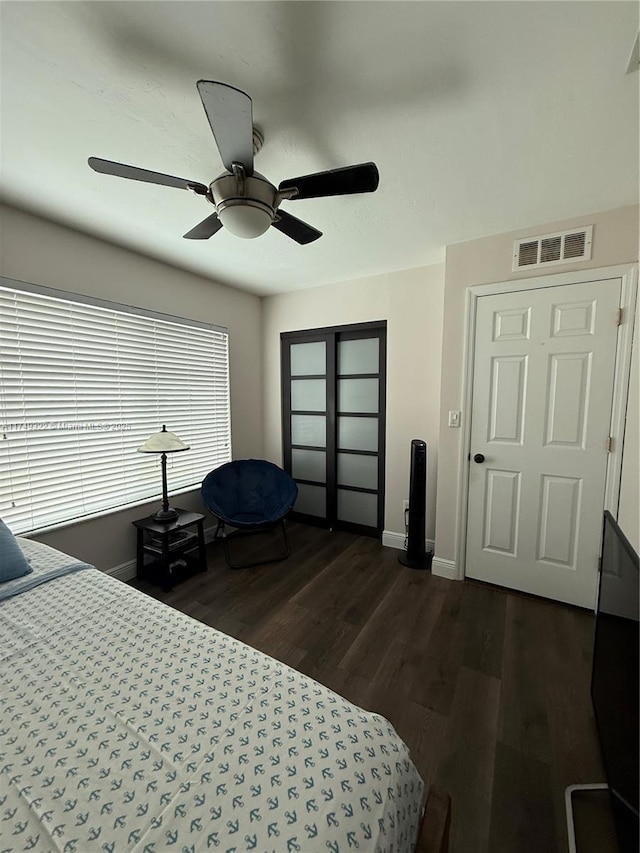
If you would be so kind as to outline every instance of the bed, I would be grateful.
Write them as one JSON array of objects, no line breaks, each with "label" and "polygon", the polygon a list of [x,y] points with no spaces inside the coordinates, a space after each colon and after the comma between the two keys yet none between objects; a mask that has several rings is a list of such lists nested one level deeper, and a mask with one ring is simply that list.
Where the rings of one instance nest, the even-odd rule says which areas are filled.
[{"label": "bed", "polygon": [[0,585],[0,850],[130,853],[221,851],[304,851],[412,851],[416,846],[424,804],[424,786],[406,747],[387,720],[357,707],[311,679],[235,639],[202,624],[103,573],[40,543],[17,539],[34,572]]}]

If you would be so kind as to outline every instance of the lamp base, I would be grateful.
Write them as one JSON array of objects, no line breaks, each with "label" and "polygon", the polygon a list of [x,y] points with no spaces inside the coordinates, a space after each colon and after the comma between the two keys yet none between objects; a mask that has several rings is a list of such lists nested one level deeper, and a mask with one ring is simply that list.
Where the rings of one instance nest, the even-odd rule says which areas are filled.
[{"label": "lamp base", "polygon": [[158,522],[163,523],[167,523],[175,521],[178,517],[178,512],[174,509],[170,508],[166,510],[162,509],[157,512],[153,515],[153,519]]}]

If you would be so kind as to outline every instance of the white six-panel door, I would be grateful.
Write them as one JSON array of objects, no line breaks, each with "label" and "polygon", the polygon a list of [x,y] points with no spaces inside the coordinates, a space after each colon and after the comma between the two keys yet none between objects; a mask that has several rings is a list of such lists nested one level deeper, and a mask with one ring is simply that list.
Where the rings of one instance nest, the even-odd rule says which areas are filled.
[{"label": "white six-panel door", "polygon": [[611,415],[621,284],[619,278],[587,283],[544,288],[480,297],[477,302],[473,387],[466,572],[470,577],[590,608],[595,602]]}]

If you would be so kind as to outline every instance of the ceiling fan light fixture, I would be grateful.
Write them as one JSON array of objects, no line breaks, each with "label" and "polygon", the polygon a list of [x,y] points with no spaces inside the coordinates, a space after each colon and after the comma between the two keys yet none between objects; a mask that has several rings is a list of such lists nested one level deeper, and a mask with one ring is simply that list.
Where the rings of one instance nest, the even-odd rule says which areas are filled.
[{"label": "ceiling fan light fixture", "polygon": [[252,124],[252,100],[246,93],[228,84],[217,81],[198,80],[197,86],[225,171],[207,186],[198,182],[91,156],[87,162],[94,171],[119,177],[187,190],[202,196],[215,207],[215,211],[182,236],[187,240],[207,240],[223,228],[240,238],[251,239],[261,236],[272,226],[299,244],[306,245],[323,236],[321,231],[278,208],[283,201],[375,192],[379,181],[378,169],[373,162],[364,163],[286,179],[277,188],[262,175],[254,170],[254,155],[259,152],[264,141],[261,131]]},{"label": "ceiling fan light fixture", "polygon": [[273,216],[272,211],[265,206],[250,200],[235,201],[219,204],[217,210],[218,216],[224,227],[234,235],[241,238],[250,239],[258,237],[265,233],[272,224]]},{"label": "ceiling fan light fixture", "polygon": [[226,173],[218,177],[210,186],[210,193],[215,205],[218,216],[224,227],[237,237],[252,239],[265,233],[272,223],[277,206],[277,190],[265,177],[256,172],[248,178],[240,171],[240,175]]}]

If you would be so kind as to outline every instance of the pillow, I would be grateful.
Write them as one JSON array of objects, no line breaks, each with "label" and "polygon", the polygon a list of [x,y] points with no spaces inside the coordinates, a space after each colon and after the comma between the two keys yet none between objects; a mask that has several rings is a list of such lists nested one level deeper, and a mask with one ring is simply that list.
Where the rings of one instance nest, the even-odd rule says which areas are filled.
[{"label": "pillow", "polygon": [[23,576],[33,571],[33,570],[23,553],[14,535],[4,522],[0,518],[0,584]]}]

